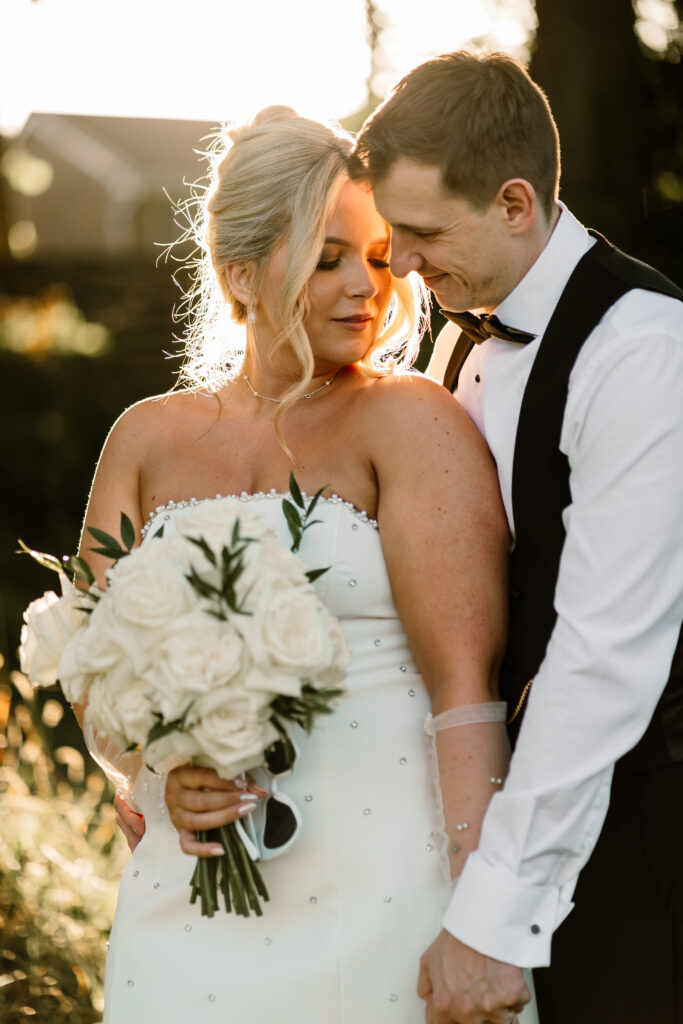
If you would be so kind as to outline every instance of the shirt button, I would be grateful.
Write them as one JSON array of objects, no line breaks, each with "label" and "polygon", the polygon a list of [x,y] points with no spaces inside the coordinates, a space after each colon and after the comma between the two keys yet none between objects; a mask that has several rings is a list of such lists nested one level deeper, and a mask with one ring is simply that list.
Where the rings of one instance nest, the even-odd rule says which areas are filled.
[{"label": "shirt button", "polygon": [[537,924],[532,924],[530,927],[530,932],[534,935],[538,935],[541,931],[541,927]]}]

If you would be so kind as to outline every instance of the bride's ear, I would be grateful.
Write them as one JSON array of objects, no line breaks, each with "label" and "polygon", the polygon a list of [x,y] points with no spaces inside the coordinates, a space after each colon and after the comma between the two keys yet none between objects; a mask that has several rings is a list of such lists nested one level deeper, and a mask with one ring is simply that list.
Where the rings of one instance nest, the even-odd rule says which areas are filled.
[{"label": "bride's ear", "polygon": [[254,268],[251,263],[243,262],[227,264],[224,270],[226,281],[231,293],[245,306],[249,308],[252,295],[252,290],[254,275]]}]

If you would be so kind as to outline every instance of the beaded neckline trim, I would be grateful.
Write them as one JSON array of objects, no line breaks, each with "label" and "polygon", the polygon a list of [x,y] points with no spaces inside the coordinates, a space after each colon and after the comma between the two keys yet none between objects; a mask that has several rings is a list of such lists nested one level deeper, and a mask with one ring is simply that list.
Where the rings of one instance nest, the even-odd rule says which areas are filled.
[{"label": "beaded neckline trim", "polygon": [[[213,498],[197,499],[193,497],[188,500],[172,501],[158,506],[149,513],[147,522],[143,526],[141,530],[141,537],[144,538],[155,520],[163,513],[196,506],[205,502],[230,498],[237,499],[244,502],[265,499],[281,499],[290,496],[288,492],[280,492],[275,489],[266,492],[262,491],[250,493],[244,491],[239,494],[232,494],[226,495],[218,494]],[[336,494],[327,497],[322,495],[319,501],[326,504],[343,505],[353,513],[359,521],[366,523],[374,529],[378,529],[378,522],[369,516],[366,511],[357,509],[353,503]],[[302,492],[305,499],[313,497]]]}]

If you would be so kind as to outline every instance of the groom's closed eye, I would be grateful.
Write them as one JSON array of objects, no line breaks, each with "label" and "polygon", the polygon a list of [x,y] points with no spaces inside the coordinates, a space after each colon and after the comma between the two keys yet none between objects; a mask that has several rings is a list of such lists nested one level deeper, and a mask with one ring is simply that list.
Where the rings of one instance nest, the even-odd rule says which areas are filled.
[{"label": "groom's closed eye", "polygon": [[441,229],[435,228],[422,228],[414,226],[400,224],[394,226],[394,232],[402,232],[424,240],[431,240],[435,238],[441,233]]}]

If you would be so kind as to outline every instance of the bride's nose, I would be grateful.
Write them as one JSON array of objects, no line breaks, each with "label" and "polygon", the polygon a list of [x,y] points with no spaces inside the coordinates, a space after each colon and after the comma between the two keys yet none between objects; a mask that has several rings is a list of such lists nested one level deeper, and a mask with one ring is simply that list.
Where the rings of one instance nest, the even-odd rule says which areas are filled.
[{"label": "bride's nose", "polygon": [[354,268],[347,285],[347,293],[351,296],[366,298],[370,298],[376,294],[378,290],[378,285],[372,272],[372,268],[362,263],[358,263]]}]

